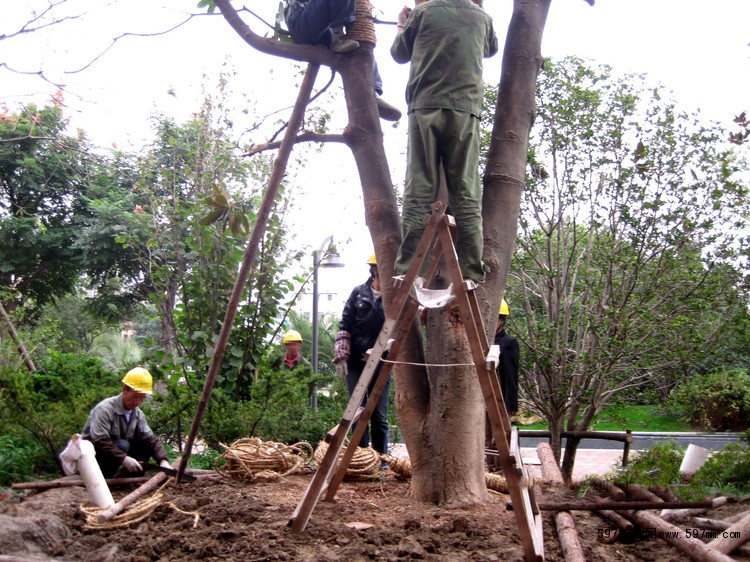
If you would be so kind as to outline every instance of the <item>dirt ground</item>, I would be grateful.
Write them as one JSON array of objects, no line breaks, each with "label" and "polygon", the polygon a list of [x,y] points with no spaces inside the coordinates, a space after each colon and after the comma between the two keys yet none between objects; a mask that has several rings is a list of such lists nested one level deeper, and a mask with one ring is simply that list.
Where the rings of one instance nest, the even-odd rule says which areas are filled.
[{"label": "dirt ground", "polygon": [[[194,482],[164,487],[162,502],[147,519],[128,527],[96,531],[86,529],[86,518],[80,507],[89,500],[85,488],[69,487],[5,498],[0,501],[0,555],[25,559],[140,562],[197,560],[246,562],[272,560],[319,561],[399,560],[482,561],[523,561],[523,552],[513,512],[505,509],[509,496],[494,493],[489,504],[465,510],[444,510],[409,499],[409,484],[386,470],[377,481],[343,483],[334,502],[319,502],[304,533],[293,533],[286,524],[310,482],[310,475],[297,475],[273,482],[242,482],[220,478],[202,478]],[[589,512],[577,511],[574,515],[580,539],[588,561],[682,561],[687,557],[660,539],[641,537],[625,543],[605,544],[601,537],[610,525]],[[551,515],[544,515],[545,554],[548,562],[563,560]],[[749,506],[731,505],[708,515],[715,518]],[[132,489],[113,489],[115,499],[121,498]]]}]

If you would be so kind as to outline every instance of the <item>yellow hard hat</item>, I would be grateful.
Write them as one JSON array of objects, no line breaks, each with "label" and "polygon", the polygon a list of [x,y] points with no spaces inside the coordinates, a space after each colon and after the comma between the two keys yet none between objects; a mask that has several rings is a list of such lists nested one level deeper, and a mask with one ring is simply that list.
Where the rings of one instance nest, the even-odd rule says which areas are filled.
[{"label": "yellow hard hat", "polygon": [[295,330],[290,330],[285,333],[283,340],[284,344],[292,342],[302,342],[303,338],[299,332]]},{"label": "yellow hard hat", "polygon": [[137,367],[132,369],[126,374],[122,380],[122,382],[133,390],[147,394],[152,394],[152,388],[153,382],[151,374],[145,368]]},{"label": "yellow hard hat", "polygon": [[498,315],[508,316],[510,315],[510,311],[507,303],[504,298],[503,300],[502,298],[501,302]]},{"label": "yellow hard hat", "polygon": [[376,255],[374,253],[367,259],[366,263],[369,265],[377,265]]}]

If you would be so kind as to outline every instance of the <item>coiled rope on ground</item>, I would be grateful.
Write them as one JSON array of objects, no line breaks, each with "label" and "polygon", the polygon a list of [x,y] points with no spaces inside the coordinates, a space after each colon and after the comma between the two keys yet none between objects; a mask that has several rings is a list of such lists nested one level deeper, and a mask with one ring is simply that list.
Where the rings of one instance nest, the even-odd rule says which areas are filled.
[{"label": "coiled rope on ground", "polygon": [[[175,481],[170,477],[153,495],[141,499],[129,506],[127,510],[106,521],[99,521],[99,516],[110,508],[104,508],[80,505],[80,509],[86,518],[84,528],[88,530],[109,530],[128,526],[137,523],[150,516],[163,502],[163,489]],[[181,510],[172,502],[167,502],[167,506],[180,513],[194,517],[193,528],[197,526],[200,516],[198,512],[192,512]]]},{"label": "coiled rope on ground", "polygon": [[269,441],[264,442],[259,438],[242,438],[237,440],[229,446],[221,444],[225,451],[215,460],[214,469],[223,476],[242,480],[253,481],[257,479],[274,480],[302,470],[310,461],[314,452],[312,446],[306,442],[301,442],[291,445]]},{"label": "coiled rope on ground", "polygon": [[[365,480],[378,478],[380,466],[383,461],[380,454],[370,447],[365,448],[357,447],[344,476],[344,480]],[[317,466],[319,467],[328,449],[328,443],[321,441],[315,450],[314,459]],[[339,457],[339,461],[346,450],[342,448]]]}]

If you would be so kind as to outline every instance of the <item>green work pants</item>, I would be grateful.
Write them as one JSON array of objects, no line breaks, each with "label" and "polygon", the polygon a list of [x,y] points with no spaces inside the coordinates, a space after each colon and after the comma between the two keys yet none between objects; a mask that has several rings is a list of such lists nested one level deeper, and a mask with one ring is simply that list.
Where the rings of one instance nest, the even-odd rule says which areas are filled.
[{"label": "green work pants", "polygon": [[431,205],[437,200],[439,185],[439,168],[442,162],[446,175],[449,208],[457,223],[456,250],[463,277],[477,281],[484,281],[482,214],[481,209],[482,188],[478,168],[480,141],[480,127],[479,118],[467,112],[439,108],[415,110],[409,114],[407,168],[402,219],[402,241],[395,264],[397,272],[405,274],[424,230],[425,216],[431,212]]}]

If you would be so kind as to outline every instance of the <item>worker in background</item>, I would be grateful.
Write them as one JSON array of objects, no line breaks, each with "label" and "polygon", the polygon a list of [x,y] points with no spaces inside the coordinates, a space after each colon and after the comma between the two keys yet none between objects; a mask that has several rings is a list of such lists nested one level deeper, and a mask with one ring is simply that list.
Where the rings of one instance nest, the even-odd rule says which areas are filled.
[{"label": "worker in background", "polygon": [[102,400],[91,411],[84,426],[81,436],[94,445],[97,461],[105,478],[113,478],[120,468],[134,475],[144,472],[141,462],[147,462],[153,457],[162,467],[171,468],[165,449],[148,425],[144,414],[139,407],[148,395],[152,394],[152,376],[146,368],[136,367],[128,372],[122,380],[122,392],[115,396]]},{"label": "worker in background", "polygon": [[[499,363],[496,371],[506,410],[509,417],[516,416],[518,409],[518,373],[520,357],[519,345],[515,338],[506,333],[505,328],[506,320],[510,314],[510,310],[506,301],[502,299],[499,310],[494,340],[494,344],[499,346]],[[487,449],[498,450],[496,445],[488,417],[486,415],[485,432],[485,444]],[[489,453],[486,457],[488,467],[492,472],[501,469],[499,456]]]},{"label": "worker in background", "polygon": [[[366,282],[355,287],[344,306],[335,345],[335,354],[334,361],[337,373],[346,380],[349,395],[352,395],[366,364],[366,353],[374,346],[385,320],[376,256],[372,254],[367,260],[370,276]],[[366,429],[359,444],[360,447],[369,447],[371,435],[373,449],[382,454],[387,454],[389,433],[388,416],[388,394],[391,381],[389,377],[370,419],[370,427]],[[362,404],[363,407],[367,402],[380,370],[380,365],[374,374]],[[387,464],[380,467],[385,469]]]},{"label": "worker in background", "polygon": [[[346,36],[344,28],[354,23],[356,0],[286,0],[285,18],[289,32],[296,43],[301,44],[322,45],[327,47],[335,53],[348,53],[360,47],[359,42]],[[376,100],[379,116],[386,121],[396,121],[401,118],[401,111],[381,98],[384,91],[376,60],[373,64],[373,77]]]},{"label": "worker in background", "polygon": [[397,35],[391,48],[392,56],[397,63],[411,63],[406,95],[409,119],[408,132],[407,165],[402,218],[402,241],[395,264],[396,272],[405,274],[424,230],[424,218],[438,197],[440,165],[445,171],[448,193],[448,205],[457,223],[456,249],[464,278],[480,282],[484,280],[482,216],[481,209],[482,190],[479,174],[480,118],[483,102],[482,58],[493,56],[499,48],[491,17],[485,13],[479,0],[430,0],[419,4],[412,10],[404,7],[398,16]]},{"label": "worker in background", "polygon": [[285,349],[285,353],[283,359],[283,365],[281,366],[283,370],[293,370],[298,366],[302,365],[306,366],[310,366],[310,363],[302,357],[300,353],[303,341],[301,334],[295,330],[288,330],[283,337],[283,342]]},{"label": "worker in background", "polygon": [[506,320],[510,314],[507,302],[502,299],[499,311],[494,340],[494,344],[499,346],[500,352],[497,374],[504,400],[505,406],[509,416],[515,416],[518,411],[518,381],[520,354],[518,342],[514,337],[506,333],[505,328]]}]

